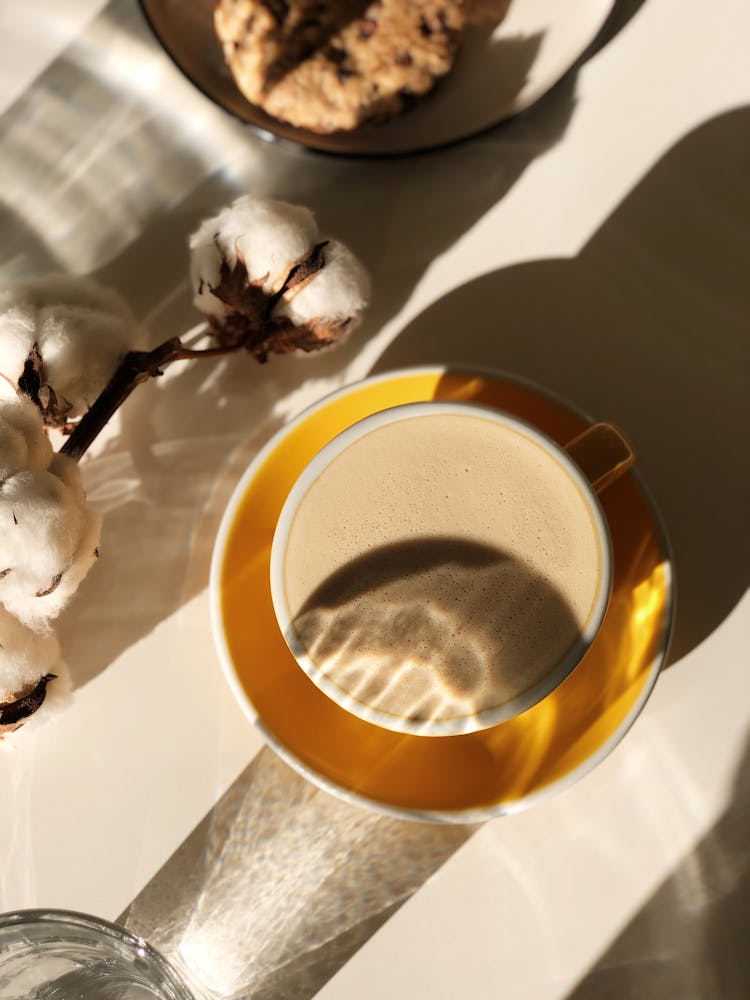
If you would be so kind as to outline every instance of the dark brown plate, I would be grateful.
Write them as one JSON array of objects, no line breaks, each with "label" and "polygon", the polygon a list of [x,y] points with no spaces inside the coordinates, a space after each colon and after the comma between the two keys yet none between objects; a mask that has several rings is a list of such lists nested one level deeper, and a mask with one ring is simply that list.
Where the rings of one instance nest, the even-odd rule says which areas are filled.
[{"label": "dark brown plate", "polygon": [[614,0],[570,0],[564,5],[543,0],[512,0],[500,24],[469,27],[454,69],[435,91],[397,119],[384,124],[366,126],[354,131],[322,135],[297,128],[272,118],[241,96],[225,63],[213,29],[214,0],[141,0],[142,8],[160,44],[186,76],[215,103],[259,131],[265,138],[282,138],[312,149],[339,154],[385,156],[423,151],[447,145],[478,133],[533,104],[563,76],[597,35],[612,8]]}]

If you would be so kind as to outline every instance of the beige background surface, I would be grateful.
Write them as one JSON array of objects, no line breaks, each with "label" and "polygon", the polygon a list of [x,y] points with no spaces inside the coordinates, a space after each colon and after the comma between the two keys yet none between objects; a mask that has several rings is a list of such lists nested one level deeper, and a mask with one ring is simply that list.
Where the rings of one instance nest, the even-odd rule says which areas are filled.
[{"label": "beige background surface", "polygon": [[[0,13],[0,263],[3,278],[57,268],[92,274],[125,292],[155,342],[193,326],[184,244],[199,220],[247,189],[310,204],[324,229],[346,240],[370,267],[377,291],[363,327],[345,348],[322,358],[184,368],[139,391],[83,466],[90,497],[105,514],[103,557],[61,622],[60,633],[76,687],[63,715],[0,753],[0,910],[55,905],[128,920],[224,996],[356,998],[557,998],[678,996],[730,1000],[746,996],[750,803],[748,771],[747,427],[750,120],[749,7],[739,0],[712,5],[667,0],[621,3],[598,50],[528,113],[465,144],[425,156],[385,162],[328,158],[262,142],[194,91],[157,47],[134,3],[6,3]],[[210,636],[206,587],[211,545],[223,505],[247,461],[283,421],[322,394],[376,369],[448,360],[481,362],[529,376],[628,429],[673,541],[680,594],[672,662],[626,741],[585,780],[530,810],[474,829],[421,828],[354,810],[314,790],[275,759],[244,720],[223,680]]]}]

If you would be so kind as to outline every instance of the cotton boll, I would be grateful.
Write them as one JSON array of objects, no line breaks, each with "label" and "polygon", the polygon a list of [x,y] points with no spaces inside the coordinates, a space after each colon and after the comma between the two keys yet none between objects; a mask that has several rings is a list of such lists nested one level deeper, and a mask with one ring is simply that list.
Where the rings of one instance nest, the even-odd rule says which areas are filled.
[{"label": "cotton boll", "polygon": [[29,400],[19,395],[5,400],[0,400],[0,482],[21,469],[46,469],[52,459],[52,447],[43,428],[42,418],[36,406]]},{"label": "cotton boll", "polygon": [[[135,346],[138,334],[134,319],[127,305],[116,292],[89,280],[68,275],[53,275],[0,290],[0,375],[17,388],[27,366],[39,385],[23,388],[42,409],[47,423],[58,426],[83,414],[98,395],[127,351]],[[33,390],[46,388],[37,401]]]},{"label": "cotton boll", "polygon": [[77,546],[81,523],[81,508],[72,493],[59,478],[45,470],[24,470],[6,480],[0,488],[0,573],[4,574],[0,582],[0,599],[8,610],[24,621],[37,620],[37,594],[48,591],[72,561]]},{"label": "cotton boll", "polygon": [[35,341],[37,328],[35,308],[28,303],[14,301],[14,294],[8,290],[0,290],[0,374],[15,391],[26,361]]},{"label": "cotton boll", "polygon": [[44,690],[44,700],[33,713],[25,718],[18,724],[4,727],[0,725],[0,752],[11,752],[20,751],[25,740],[32,738],[39,728],[56,722],[70,703],[72,686],[69,670],[64,660],[60,657],[54,669],[53,676]]},{"label": "cotton boll", "polygon": [[357,323],[369,293],[369,276],[354,254],[338,241],[320,239],[313,215],[307,208],[246,196],[208,221],[191,237],[191,271],[195,305],[209,317],[212,334],[224,348],[243,347],[263,363],[269,355],[316,351],[342,340]]},{"label": "cotton boll", "polygon": [[76,463],[64,456],[55,455],[48,470],[24,470],[6,479],[0,486],[0,600],[11,613],[27,624],[38,625],[56,616],[71,597],[96,557],[101,524],[98,514],[88,507]]},{"label": "cotton boll", "polygon": [[36,685],[41,677],[58,672],[60,657],[59,644],[53,632],[47,629],[34,630],[22,623],[0,605],[0,704],[14,701]]},{"label": "cotton boll", "polygon": [[370,292],[369,276],[361,263],[345,245],[335,240],[329,240],[323,248],[324,265],[304,283],[298,291],[294,288],[284,295],[274,310],[273,317],[285,316],[298,326],[314,321],[338,323],[358,317],[365,305]]},{"label": "cotton boll", "polygon": [[50,306],[38,312],[39,347],[44,363],[45,380],[52,388],[68,419],[79,417],[89,409],[116,369],[120,361],[134,344],[134,325],[126,322],[119,316],[72,306]]},{"label": "cotton boll", "polygon": [[96,560],[101,533],[101,517],[97,512],[88,507],[84,510],[81,522],[78,545],[59,582],[50,592],[41,596],[35,596],[32,603],[27,599],[16,606],[16,614],[25,609],[30,609],[31,615],[23,617],[31,623],[43,623],[55,618],[67,604]]},{"label": "cotton boll", "polygon": [[68,669],[61,657],[59,643],[50,629],[33,630],[16,619],[0,605],[0,748],[11,751],[32,730],[56,717],[69,699],[71,684]]},{"label": "cotton boll", "polygon": [[98,557],[101,537],[102,519],[98,511],[87,504],[77,463],[66,456],[56,454],[49,469],[66,484],[80,511],[80,521],[78,525],[77,544],[67,567],[54,590],[40,598],[36,598],[33,607],[37,614],[36,620],[48,620],[57,616],[72,597]]},{"label": "cotton boll", "polygon": [[260,284],[265,293],[270,295],[282,284],[290,269],[309,252],[316,240],[318,231],[313,213],[305,207],[253,196],[242,196],[215,216],[205,221],[190,238],[191,262],[191,279],[194,292],[194,306],[207,315],[222,318],[229,312],[226,305],[211,292],[220,283],[222,262],[233,270],[239,256],[245,265],[249,282]]},{"label": "cotton boll", "polygon": [[62,453],[53,453],[47,470],[60,480],[68,490],[75,503],[82,507],[86,504],[86,496],[78,463]]}]

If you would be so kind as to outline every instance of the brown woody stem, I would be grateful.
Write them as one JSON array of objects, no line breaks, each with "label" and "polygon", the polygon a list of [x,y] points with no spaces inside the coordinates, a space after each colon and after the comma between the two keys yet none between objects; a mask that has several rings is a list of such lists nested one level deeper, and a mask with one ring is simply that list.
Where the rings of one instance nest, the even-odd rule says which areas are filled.
[{"label": "brown woody stem", "polygon": [[[271,313],[281,297],[297,291],[324,266],[326,240],[312,247],[306,257],[290,268],[282,285],[273,296],[266,296],[261,289],[249,282],[245,264],[239,253],[233,270],[224,260],[221,269],[221,282],[212,291],[230,310],[230,317],[239,322],[225,324],[219,346],[195,350],[186,347],[179,338],[172,338],[150,351],[132,351],[126,354],[115,373],[87,412],[74,428],[61,450],[63,454],[78,460],[83,456],[110,418],[140,383],[163,374],[163,368],[174,361],[213,357],[234,352],[245,346],[260,360],[264,362],[270,349],[284,353],[295,346],[307,351],[325,345],[326,340],[316,335],[311,342],[302,335],[285,345],[281,336],[275,348],[264,341],[270,333]],[[30,357],[28,378],[33,381],[37,394],[41,359],[35,351]]]},{"label": "brown woody stem", "polygon": [[132,351],[126,354],[110,380],[89,409],[77,424],[61,449],[61,453],[79,461],[112,416],[137,386],[151,378],[161,376],[165,367],[175,361],[214,357],[234,352],[244,346],[245,337],[229,344],[205,349],[194,349],[186,347],[179,338],[171,338],[150,351]]}]

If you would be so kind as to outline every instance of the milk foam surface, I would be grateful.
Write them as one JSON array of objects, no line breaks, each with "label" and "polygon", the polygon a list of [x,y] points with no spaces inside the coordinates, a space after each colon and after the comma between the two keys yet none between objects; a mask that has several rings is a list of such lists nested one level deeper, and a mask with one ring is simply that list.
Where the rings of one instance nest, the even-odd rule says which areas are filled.
[{"label": "milk foam surface", "polygon": [[596,602],[603,558],[587,499],[562,464],[521,431],[475,414],[432,414],[413,416],[376,428],[351,444],[326,467],[301,500],[289,532],[284,570],[286,594],[296,637],[329,680],[358,701],[386,713],[414,719],[453,719],[505,705],[539,683],[575,646]]}]

